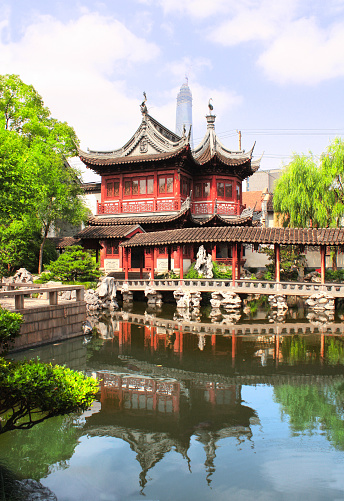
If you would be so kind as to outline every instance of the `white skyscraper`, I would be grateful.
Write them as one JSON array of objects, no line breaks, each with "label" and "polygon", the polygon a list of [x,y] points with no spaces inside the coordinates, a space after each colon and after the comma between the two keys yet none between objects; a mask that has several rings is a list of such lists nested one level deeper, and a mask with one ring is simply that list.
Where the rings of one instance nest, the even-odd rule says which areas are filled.
[{"label": "white skyscraper", "polygon": [[[181,86],[180,91],[177,96],[176,119],[176,132],[179,136],[183,136],[183,128],[185,125],[186,133],[187,135],[189,132],[190,126],[192,126],[192,94],[190,89],[188,85],[188,80],[186,77],[186,82]],[[191,133],[190,144],[193,149],[193,132],[191,128]]]}]

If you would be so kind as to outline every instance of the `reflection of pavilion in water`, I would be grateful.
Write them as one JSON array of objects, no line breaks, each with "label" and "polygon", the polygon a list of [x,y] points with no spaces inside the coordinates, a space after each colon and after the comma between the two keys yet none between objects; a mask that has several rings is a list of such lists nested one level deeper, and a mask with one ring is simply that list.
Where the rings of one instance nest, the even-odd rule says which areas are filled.
[{"label": "reflection of pavilion in water", "polygon": [[[144,353],[146,359],[152,360],[155,356],[160,355],[173,359],[184,365],[202,354],[202,365],[208,360],[212,364],[215,357],[221,363],[225,360],[224,369],[227,373],[229,366],[233,369],[243,365],[258,368],[268,366],[277,370],[280,363],[288,363],[288,349],[283,350],[283,344],[289,336],[272,334],[260,335],[249,334],[237,335],[237,329],[228,329],[226,334],[213,334],[201,332],[185,332],[182,326],[176,327],[175,323],[171,322],[172,328],[154,325],[153,323],[137,324],[113,318],[107,318],[105,323],[99,322],[97,326],[101,338],[108,340],[106,351],[125,356],[129,355],[134,356]],[[310,360],[317,356],[321,364],[325,359],[325,341],[326,335],[318,333],[310,333],[307,338],[312,349],[302,362],[307,362],[307,356]],[[228,356],[232,362],[228,366]],[[299,335],[298,331],[294,334]]]},{"label": "reflection of pavilion in water", "polygon": [[108,371],[99,371],[96,376],[101,380],[100,391],[101,411],[87,418],[86,429],[90,435],[104,435],[117,437],[127,442],[135,453],[141,468],[140,485],[144,488],[148,471],[173,449],[187,461],[190,472],[192,467],[188,454],[192,435],[203,445],[208,484],[215,469],[217,442],[221,439],[232,437],[240,443],[246,439],[250,440],[252,435],[250,425],[257,420],[254,410],[241,404],[241,385],[217,383],[210,381],[199,382],[188,380],[150,376],[139,374],[135,375]]}]

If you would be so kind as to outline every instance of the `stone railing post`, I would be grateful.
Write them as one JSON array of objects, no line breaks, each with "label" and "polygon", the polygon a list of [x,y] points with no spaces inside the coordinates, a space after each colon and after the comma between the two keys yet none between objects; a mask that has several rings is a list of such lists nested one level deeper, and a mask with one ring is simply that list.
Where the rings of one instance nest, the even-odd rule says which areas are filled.
[{"label": "stone railing post", "polygon": [[81,289],[76,289],[76,301],[83,301],[84,299],[84,292],[85,292],[84,288],[79,288]]},{"label": "stone railing post", "polygon": [[24,293],[22,294],[15,295],[15,310],[19,310],[24,309]]},{"label": "stone railing post", "polygon": [[57,305],[58,303],[58,295],[57,291],[49,291],[49,305]]}]

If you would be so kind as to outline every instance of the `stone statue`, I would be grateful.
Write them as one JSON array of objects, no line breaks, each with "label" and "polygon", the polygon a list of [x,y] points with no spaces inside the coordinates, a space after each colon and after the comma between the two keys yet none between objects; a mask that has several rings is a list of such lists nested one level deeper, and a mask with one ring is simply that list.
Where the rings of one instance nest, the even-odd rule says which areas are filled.
[{"label": "stone statue", "polygon": [[213,273],[212,269],[213,267],[212,262],[212,258],[210,254],[207,255],[206,251],[203,245],[201,245],[197,253],[197,259],[195,264],[195,268],[203,278],[213,278]]}]

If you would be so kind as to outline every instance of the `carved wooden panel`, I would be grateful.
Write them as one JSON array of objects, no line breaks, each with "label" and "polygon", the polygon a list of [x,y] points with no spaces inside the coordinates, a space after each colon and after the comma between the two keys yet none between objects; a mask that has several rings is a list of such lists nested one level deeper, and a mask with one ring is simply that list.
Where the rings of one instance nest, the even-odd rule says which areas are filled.
[{"label": "carved wooden panel", "polygon": [[174,209],[174,200],[172,199],[160,199],[162,200],[157,200],[157,211],[173,211]]},{"label": "carved wooden panel", "polygon": [[153,212],[154,210],[154,201],[150,200],[151,201],[142,201],[122,202],[122,212],[125,213],[132,213],[149,212]]},{"label": "carved wooden panel", "polygon": [[211,214],[213,211],[213,203],[211,202],[194,202],[193,205],[193,213],[196,214]]},{"label": "carved wooden panel", "polygon": [[98,214],[115,214],[119,213],[119,202],[107,202],[103,203],[98,203]]},{"label": "carved wooden panel", "polygon": [[217,212],[218,214],[229,215],[235,215],[236,213],[236,208],[234,203],[230,203],[218,202],[217,207]]}]

